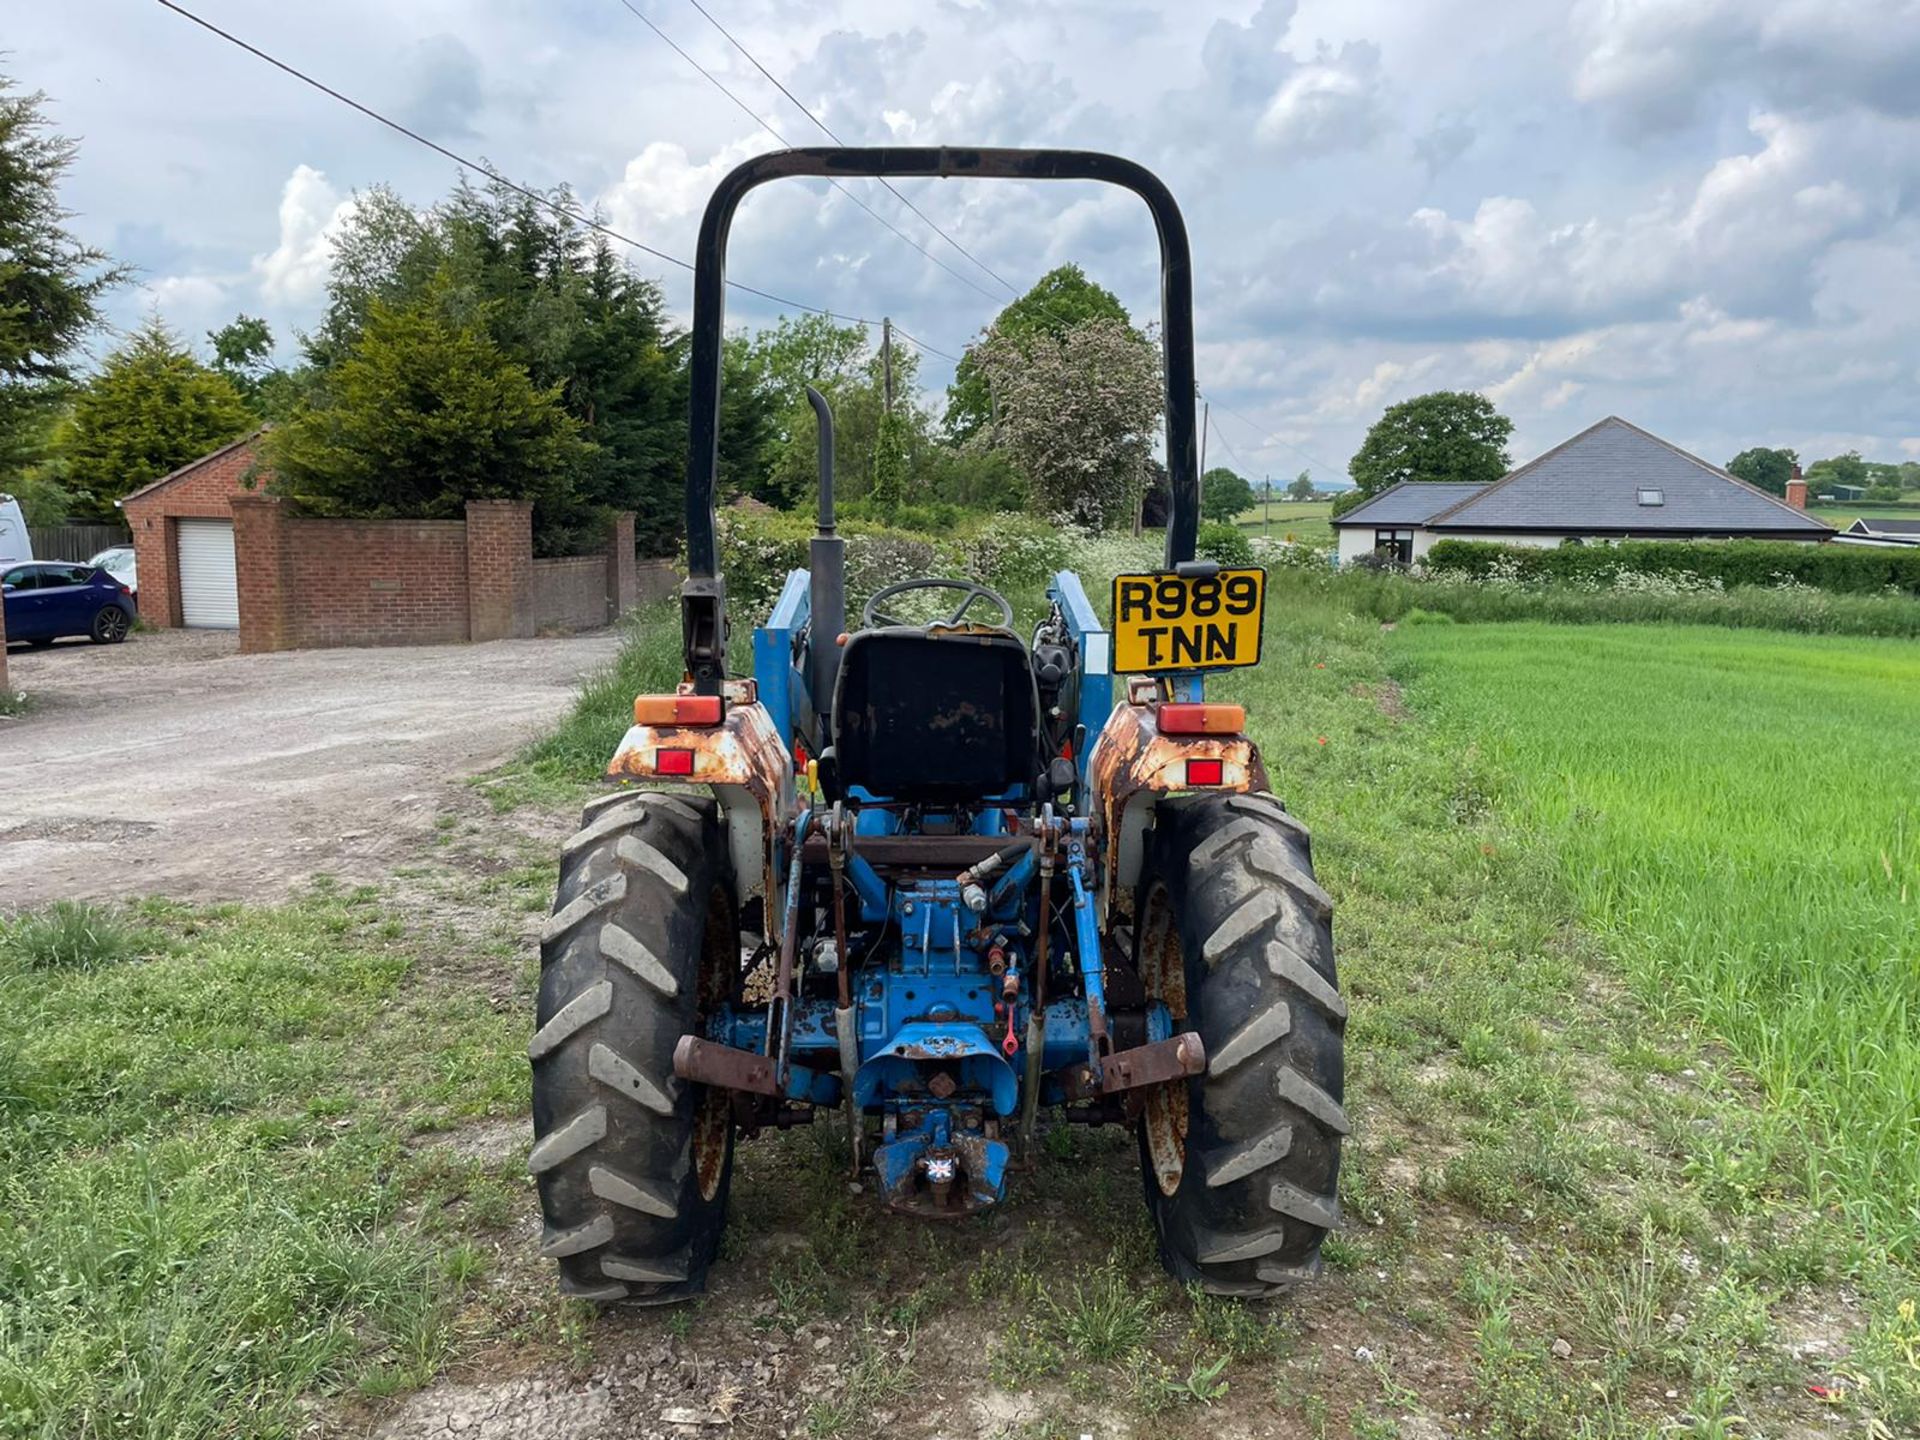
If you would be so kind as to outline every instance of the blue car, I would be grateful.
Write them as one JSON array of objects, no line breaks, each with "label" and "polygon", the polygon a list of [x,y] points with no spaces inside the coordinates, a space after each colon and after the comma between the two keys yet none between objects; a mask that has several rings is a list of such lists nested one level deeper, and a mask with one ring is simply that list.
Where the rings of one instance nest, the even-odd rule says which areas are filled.
[{"label": "blue car", "polygon": [[57,638],[86,636],[96,643],[109,644],[125,640],[136,614],[133,594],[101,567],[50,562],[33,562],[13,565],[0,574],[0,595],[3,599],[7,642],[24,641],[37,646],[50,645]]}]

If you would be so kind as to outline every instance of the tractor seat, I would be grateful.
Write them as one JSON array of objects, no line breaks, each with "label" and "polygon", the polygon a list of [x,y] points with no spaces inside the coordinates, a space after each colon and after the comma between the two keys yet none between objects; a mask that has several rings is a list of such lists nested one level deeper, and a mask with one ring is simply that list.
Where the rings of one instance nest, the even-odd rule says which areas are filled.
[{"label": "tractor seat", "polygon": [[845,644],[834,694],[831,724],[838,788],[859,787],[872,797],[923,803],[967,803],[1031,788],[1042,770],[1038,697],[1027,647],[1009,631],[979,627],[945,629],[895,626],[855,632]]}]

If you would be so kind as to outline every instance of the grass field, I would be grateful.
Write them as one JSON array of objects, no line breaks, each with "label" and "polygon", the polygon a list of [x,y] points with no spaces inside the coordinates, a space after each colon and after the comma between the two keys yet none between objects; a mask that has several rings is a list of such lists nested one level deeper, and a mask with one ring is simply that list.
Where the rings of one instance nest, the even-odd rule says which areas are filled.
[{"label": "grass field", "polygon": [[1846,529],[1856,517],[1920,518],[1920,499],[1902,502],[1847,502],[1828,505],[1809,503],[1808,512],[1836,529]]},{"label": "grass field", "polygon": [[1660,1008],[1697,1017],[1762,1081],[1771,1099],[1812,1128],[1808,1189],[1820,1202],[1844,1205],[1866,1234],[1911,1259],[1920,1249],[1920,785],[1920,653],[1911,643],[1690,629],[1683,627],[1411,626],[1396,634],[1389,653],[1409,679],[1408,703],[1433,715],[1459,746],[1477,748],[1502,779],[1493,799],[1550,851],[1588,929],[1625,963],[1643,996]]},{"label": "grass field", "polygon": [[[1059,1128],[1003,1208],[945,1227],[893,1216],[845,1184],[833,1126],[763,1136],[739,1149],[728,1237],[707,1299],[672,1311],[596,1310],[556,1298],[524,1169],[534,921],[551,892],[553,852],[641,690],[673,668],[674,619],[650,615],[571,721],[484,790],[513,815],[456,806],[437,847],[376,891],[325,886],[287,906],[62,911],[0,921],[0,1438],[38,1440],[364,1434],[415,1389],[451,1377],[465,1422],[509,1386],[539,1382],[548,1431],[614,1392],[624,1433],[667,1432],[662,1406],[727,1404],[730,1437],[977,1434],[1003,1440],[1277,1435],[1368,1440],[1719,1440],[1920,1435],[1920,1286],[1899,1246],[1898,1171],[1913,1151],[1892,1091],[1911,1058],[1912,906],[1892,885],[1917,859],[1890,795],[1914,770],[1910,646],[1664,627],[1404,626],[1390,633],[1340,591],[1276,570],[1263,666],[1213,687],[1247,699],[1276,788],[1314,829],[1318,874],[1337,902],[1352,1122],[1325,1275],[1286,1303],[1258,1310],[1183,1292],[1158,1270],[1129,1134]],[[1840,1105],[1880,1126],[1836,1138],[1826,1119]],[[1885,1200],[1861,1175],[1878,1145]]]},{"label": "grass field", "polygon": [[1272,504],[1270,513],[1259,504],[1237,517],[1235,523],[1251,534],[1270,534],[1272,538],[1321,548],[1333,545],[1334,536],[1330,523],[1332,501],[1320,501],[1301,503],[1276,499]]}]

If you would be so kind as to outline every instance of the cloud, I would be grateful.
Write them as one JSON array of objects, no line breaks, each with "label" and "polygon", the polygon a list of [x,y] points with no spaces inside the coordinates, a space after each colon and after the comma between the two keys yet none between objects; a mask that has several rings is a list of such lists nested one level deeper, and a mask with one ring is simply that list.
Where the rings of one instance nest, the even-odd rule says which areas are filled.
[{"label": "cloud", "polygon": [[1325,51],[1314,62],[1298,66],[1284,76],[1258,120],[1254,133],[1267,148],[1295,156],[1323,154],[1362,146],[1379,133],[1384,124],[1378,47],[1358,41],[1344,45],[1336,55]]},{"label": "cloud", "polygon": [[668,141],[653,141],[627,162],[620,178],[597,197],[613,227],[635,235],[660,235],[664,227],[679,229],[686,237],[679,254],[690,255],[692,237],[684,225],[676,226],[672,223],[699,216],[720,179],[745,159],[777,147],[764,132],[758,131],[724,145],[704,160],[696,163],[682,145]]},{"label": "cloud", "polygon": [[1582,53],[1573,73],[1575,96],[1603,108],[1631,133],[1651,135],[1673,131],[1692,121],[1710,99],[1730,91],[1754,92],[1771,107],[1825,112],[1857,106],[1900,118],[1920,115],[1920,6],[1874,0],[1586,0],[1573,13],[1573,33]]},{"label": "cloud", "polygon": [[353,196],[342,196],[323,173],[303,163],[296,166],[283,187],[278,211],[279,241],[273,250],[255,257],[252,268],[265,301],[278,305],[315,305],[324,294],[335,241],[356,206]]},{"label": "cloud", "polygon": [[[1920,171],[1920,125],[1868,118],[1798,119],[1762,112],[1749,122],[1755,148],[1713,160],[1688,189],[1664,192],[1633,212],[1551,219],[1523,195],[1495,194],[1481,199],[1463,216],[1437,206],[1421,206],[1396,225],[1342,215],[1293,240],[1278,282],[1253,281],[1247,303],[1250,321],[1312,322],[1359,333],[1440,336],[1543,336],[1665,314],[1693,296],[1736,315],[1805,316],[1813,300],[1817,262],[1836,244],[1881,229],[1910,207]],[[1317,276],[1317,284],[1301,287],[1301,275]]]},{"label": "cloud", "polygon": [[1246,144],[1267,157],[1307,158],[1362,148],[1378,136],[1387,125],[1381,48],[1366,40],[1349,40],[1336,48],[1321,41],[1308,57],[1297,56],[1285,43],[1298,14],[1296,0],[1265,0],[1247,23],[1219,19],[1209,29],[1201,47],[1202,83],[1169,97],[1171,110],[1185,133],[1209,150],[1229,152]]},{"label": "cloud", "polygon": [[475,122],[485,104],[480,60],[464,42],[450,34],[436,34],[414,42],[405,53],[405,68],[412,93],[402,114],[416,128],[443,140],[476,135]]}]

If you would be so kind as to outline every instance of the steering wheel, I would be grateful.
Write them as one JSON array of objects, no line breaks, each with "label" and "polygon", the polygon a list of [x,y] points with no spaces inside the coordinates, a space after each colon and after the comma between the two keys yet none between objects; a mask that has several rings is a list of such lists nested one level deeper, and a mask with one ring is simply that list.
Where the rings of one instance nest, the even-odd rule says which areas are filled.
[{"label": "steering wheel", "polygon": [[959,625],[976,601],[988,602],[999,609],[1001,627],[1011,629],[1013,622],[1013,610],[1006,598],[988,587],[969,581],[947,578],[918,578],[889,585],[873,595],[863,608],[862,625],[870,629],[878,625],[909,627],[914,623],[899,619],[883,608],[883,603],[897,596],[914,591],[943,589],[960,592],[963,598],[944,622],[928,622]]}]

